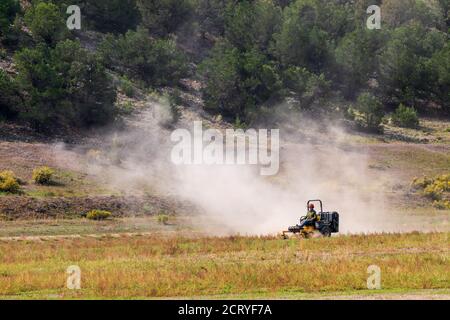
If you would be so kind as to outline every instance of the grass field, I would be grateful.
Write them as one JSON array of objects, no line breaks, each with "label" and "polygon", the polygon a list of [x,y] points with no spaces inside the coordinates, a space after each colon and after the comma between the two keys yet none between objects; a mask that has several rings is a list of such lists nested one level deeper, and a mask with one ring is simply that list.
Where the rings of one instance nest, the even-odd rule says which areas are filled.
[{"label": "grass field", "polygon": [[[57,237],[18,241],[0,240],[0,298],[149,298],[182,297],[215,298],[293,298],[362,297],[377,294],[384,297],[415,294],[425,297],[449,299],[450,290],[448,233],[424,233],[339,236],[330,239],[290,240],[280,240],[274,237],[190,237],[172,236],[162,233],[154,233],[153,235],[82,237],[74,239]],[[67,268],[71,265],[78,265],[81,269],[81,290],[66,290]],[[381,268],[381,290],[367,290],[367,267],[375,264]]]},{"label": "grass field", "polygon": [[[208,219],[170,199],[162,198],[158,195],[143,195],[132,197],[108,186],[103,177],[90,174],[77,166],[83,159],[80,154],[67,150],[55,157],[53,145],[0,141],[0,168],[14,171],[23,182],[21,195],[0,194],[0,299],[73,299],[110,298],[114,299],[163,298],[238,299],[268,298],[291,299],[450,299],[449,224],[450,211],[433,208],[431,200],[416,192],[411,192],[410,184],[413,178],[447,173],[450,166],[448,122],[427,121],[421,130],[390,128],[384,136],[348,135],[350,142],[349,151],[368,155],[368,173],[371,183],[362,186],[366,195],[382,191],[389,206],[389,225],[396,228],[374,229],[402,231],[407,233],[354,235],[339,234],[330,238],[280,240],[276,236],[252,237],[241,236],[217,237],[230,233],[226,226]],[[38,185],[30,181],[33,168],[46,164],[56,169],[55,183],[49,186]],[[68,267],[73,265],[81,267],[81,290],[69,290],[66,286]],[[90,209],[107,209],[113,212],[115,218],[105,221],[91,221],[80,217]],[[381,290],[367,290],[368,269],[372,264],[381,268]],[[169,214],[168,224],[157,223],[160,214]],[[296,216],[292,221],[282,221],[279,230],[298,220]],[[342,211],[342,228],[350,222]],[[405,143],[416,140],[421,143]]]}]

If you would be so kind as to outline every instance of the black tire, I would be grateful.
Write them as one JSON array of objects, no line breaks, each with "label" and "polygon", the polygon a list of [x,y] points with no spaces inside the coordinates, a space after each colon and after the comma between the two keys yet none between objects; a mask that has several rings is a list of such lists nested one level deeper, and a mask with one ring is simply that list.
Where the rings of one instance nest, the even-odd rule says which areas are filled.
[{"label": "black tire", "polygon": [[321,234],[325,237],[330,237],[331,235],[331,230],[330,228],[326,226],[327,227],[324,227],[320,230]]}]

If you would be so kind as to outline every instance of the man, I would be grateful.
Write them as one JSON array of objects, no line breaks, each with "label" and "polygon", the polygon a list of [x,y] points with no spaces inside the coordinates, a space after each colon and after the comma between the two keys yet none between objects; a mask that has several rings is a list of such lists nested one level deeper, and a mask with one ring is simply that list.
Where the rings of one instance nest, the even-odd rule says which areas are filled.
[{"label": "man", "polygon": [[310,203],[308,207],[308,213],[307,211],[306,219],[300,224],[300,228],[302,228],[304,226],[314,226],[317,219],[317,213],[314,209],[314,204]]}]

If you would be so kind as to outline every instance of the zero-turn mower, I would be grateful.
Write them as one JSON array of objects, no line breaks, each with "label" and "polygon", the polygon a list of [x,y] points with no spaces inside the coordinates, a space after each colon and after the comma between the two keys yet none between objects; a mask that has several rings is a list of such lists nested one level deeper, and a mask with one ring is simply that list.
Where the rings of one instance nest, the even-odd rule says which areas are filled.
[{"label": "zero-turn mower", "polygon": [[282,231],[282,239],[288,239],[290,235],[294,235],[299,236],[303,238],[310,238],[316,235],[320,235],[326,237],[330,237],[332,233],[336,233],[339,232],[339,214],[336,212],[324,212],[322,202],[321,200],[309,200],[307,203],[307,211],[314,207],[313,203],[320,203],[320,211],[317,215],[315,219],[308,220],[307,216],[300,217],[300,224],[293,226],[289,227],[287,231]]}]

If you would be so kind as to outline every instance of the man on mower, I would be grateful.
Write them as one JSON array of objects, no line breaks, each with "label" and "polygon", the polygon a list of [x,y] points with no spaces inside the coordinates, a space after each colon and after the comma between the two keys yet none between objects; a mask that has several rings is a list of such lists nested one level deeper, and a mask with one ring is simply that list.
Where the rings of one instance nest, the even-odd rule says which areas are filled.
[{"label": "man on mower", "polygon": [[314,209],[314,204],[310,203],[308,207],[308,211],[305,220],[300,224],[300,228],[304,227],[305,226],[314,226],[317,219],[317,213]]}]

